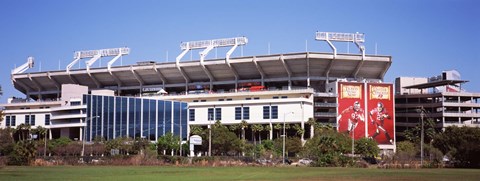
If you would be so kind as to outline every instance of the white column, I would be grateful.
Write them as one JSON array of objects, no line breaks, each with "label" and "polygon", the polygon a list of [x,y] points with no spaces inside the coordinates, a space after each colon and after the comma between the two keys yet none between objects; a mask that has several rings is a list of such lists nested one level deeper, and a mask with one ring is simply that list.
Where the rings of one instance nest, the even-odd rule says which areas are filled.
[{"label": "white column", "polygon": [[84,128],[80,127],[80,131],[79,138],[80,141],[83,141],[83,129]]}]

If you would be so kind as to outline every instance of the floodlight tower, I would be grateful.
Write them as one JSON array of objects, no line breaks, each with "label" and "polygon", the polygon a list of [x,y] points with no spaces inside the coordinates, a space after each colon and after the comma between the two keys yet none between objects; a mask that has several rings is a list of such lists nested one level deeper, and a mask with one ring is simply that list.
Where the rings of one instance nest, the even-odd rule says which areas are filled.
[{"label": "floodlight tower", "polygon": [[[94,50],[78,51],[74,52],[74,59],[71,63],[67,65],[66,70],[70,77],[70,71],[73,66],[81,59],[88,58],[90,58],[90,60],[86,61],[86,67],[87,73],[92,80],[94,81],[97,86],[98,87],[102,87],[101,86],[98,80],[91,74],[90,69],[93,64],[99,59],[102,57],[115,56],[113,59],[108,62],[108,66],[107,68],[109,72],[113,77],[114,75],[111,71],[111,67],[114,62],[124,55],[128,55],[130,53],[130,49],[127,47],[121,47],[123,48],[118,48],[104,49]],[[114,78],[119,85],[118,80],[118,78],[114,77]]]},{"label": "floodlight tower", "polygon": [[316,36],[315,39],[321,41],[326,41],[329,45],[330,47],[333,51],[333,58],[330,62],[327,68],[326,74],[325,75],[327,78],[327,84],[328,82],[329,74],[332,67],[333,63],[337,56],[337,50],[335,46],[333,45],[332,41],[343,42],[351,42],[355,44],[359,49],[360,50],[362,55],[362,59],[357,65],[355,69],[352,74],[353,75],[351,76],[356,78],[359,71],[365,59],[365,47],[363,44],[365,41],[365,34],[356,32],[357,33],[349,33],[329,32],[316,32]]},{"label": "floodlight tower", "polygon": [[213,82],[215,79],[204,63],[205,58],[211,50],[217,47],[226,47],[233,46],[226,54],[226,63],[234,75],[236,82],[238,82],[239,76],[235,69],[231,66],[230,61],[230,57],[234,50],[239,46],[244,45],[248,43],[248,39],[245,37],[235,37],[233,38],[226,38],[222,39],[206,40],[186,42],[181,43],[180,47],[183,51],[176,59],[176,65],[179,70],[185,79],[186,83],[186,88],[187,90],[187,85],[190,80],[186,75],[181,68],[180,61],[181,59],[188,51],[196,49],[205,49],[200,52],[200,64],[202,68],[207,75],[210,80],[210,90],[213,86]]},{"label": "floodlight tower", "polygon": [[33,68],[34,64],[34,57],[31,56],[27,58],[27,62],[22,65],[18,67],[17,67],[11,71],[12,76],[14,74],[19,74],[24,72],[30,68]]}]

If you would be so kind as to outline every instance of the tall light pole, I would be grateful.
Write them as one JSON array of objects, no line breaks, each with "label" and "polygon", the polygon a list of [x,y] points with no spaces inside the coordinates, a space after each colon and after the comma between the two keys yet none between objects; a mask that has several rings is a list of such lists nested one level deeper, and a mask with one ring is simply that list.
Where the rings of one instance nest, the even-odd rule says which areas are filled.
[{"label": "tall light pole", "polygon": [[81,155],[83,159],[85,149],[85,145],[86,131],[87,124],[86,121],[90,119],[90,120],[95,119],[101,117],[99,116],[96,116],[92,117],[88,117],[85,119],[85,123],[83,127],[82,145],[82,150]]},{"label": "tall light pole", "polygon": [[209,114],[208,116],[209,126],[208,124],[209,134],[209,146],[208,155],[210,158],[211,154],[211,141],[212,137],[210,136],[212,136],[211,131],[211,118],[214,116]]},{"label": "tall light pole", "polygon": [[285,123],[286,125],[286,115],[289,114],[294,114],[294,112],[286,112],[285,114],[284,112],[283,123],[283,143],[282,162],[284,166],[285,164],[285,148],[286,134],[285,125],[286,127]]},{"label": "tall light pole", "polygon": [[420,114],[421,118],[421,165],[423,168],[424,152],[423,148],[424,140],[424,121],[425,111],[423,107],[422,105]]},{"label": "tall light pole", "polygon": [[355,131],[355,126],[352,130],[352,160],[354,160],[354,152],[355,154],[354,150],[355,136],[354,138],[355,134],[354,135]]}]

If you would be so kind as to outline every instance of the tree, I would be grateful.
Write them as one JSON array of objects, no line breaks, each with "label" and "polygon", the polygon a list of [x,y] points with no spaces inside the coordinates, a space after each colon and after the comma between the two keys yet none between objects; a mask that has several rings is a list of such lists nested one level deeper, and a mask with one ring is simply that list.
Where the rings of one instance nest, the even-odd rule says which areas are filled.
[{"label": "tree", "polygon": [[245,129],[248,128],[248,122],[246,120],[242,120],[239,125],[240,125],[240,127],[242,131],[242,139],[245,140]]},{"label": "tree", "polygon": [[261,139],[261,130],[262,132],[264,128],[263,127],[261,124],[256,124],[252,125],[252,132],[253,136],[252,137],[254,141],[254,145],[256,145],[255,133],[259,132],[258,133],[260,143],[262,141],[260,141]]},{"label": "tree", "polygon": [[11,128],[7,128],[3,129],[0,129],[0,156],[3,156],[8,155],[12,152],[15,145],[15,143],[12,135],[13,133],[13,129]]},{"label": "tree", "polygon": [[301,154],[304,157],[309,158],[315,161],[313,165],[316,166],[345,166],[350,163],[351,159],[345,156],[347,154],[351,151],[351,138],[347,134],[339,133],[334,130],[320,129],[317,130],[322,131],[322,134],[316,134],[312,139],[308,139]]},{"label": "tree", "polygon": [[433,142],[433,145],[445,154],[450,156],[451,162],[457,167],[473,167],[480,168],[480,143],[480,128],[464,127],[458,127],[455,126],[451,127],[446,127],[445,131],[436,136]]},{"label": "tree", "polygon": [[[424,121],[424,141],[427,143],[429,143],[438,133],[435,128],[435,123],[433,119],[431,118],[429,118]],[[405,129],[404,133],[406,140],[408,140],[414,143],[420,143],[421,135],[421,122],[414,127],[406,130]]]},{"label": "tree", "polygon": [[9,158],[9,164],[16,165],[30,165],[30,163],[34,160],[36,152],[36,148],[35,143],[31,140],[19,140],[15,145],[12,153],[10,153]]},{"label": "tree", "polygon": [[31,126],[28,124],[27,124],[22,123],[17,126],[16,131],[19,137],[19,140],[24,140],[28,139],[30,134]]},{"label": "tree", "polygon": [[379,155],[380,150],[378,146],[377,142],[372,139],[366,138],[362,138],[360,139],[355,141],[355,153],[358,154],[362,155],[362,157],[367,158],[374,158]]},{"label": "tree", "polygon": [[307,124],[310,125],[310,138],[313,138],[314,134],[314,130],[315,128],[316,122],[315,118],[312,117],[308,119]]},{"label": "tree", "polygon": [[296,135],[300,136],[300,137],[304,134],[305,130],[302,128],[300,124],[295,124],[294,123],[293,128],[295,131]]},{"label": "tree", "polygon": [[[230,130],[237,134],[237,132],[240,128],[240,125],[238,124],[234,124],[229,126],[229,130]],[[241,136],[240,134],[239,137]]]},{"label": "tree", "polygon": [[[245,142],[241,140],[237,137],[235,133],[231,132],[226,126],[219,124],[215,124],[212,128],[212,142],[211,140],[212,148],[212,155],[234,155],[243,151],[245,146]],[[209,148],[208,147],[208,136],[207,138],[203,145],[204,150]]]},{"label": "tree", "polygon": [[41,126],[37,126],[37,128],[35,128],[35,133],[39,135],[39,138],[42,137],[45,139],[46,133],[47,133],[47,129]]},{"label": "tree", "polygon": [[277,130],[277,138],[280,138],[280,133],[281,131],[279,130],[283,129],[283,125],[278,123],[276,125],[275,123],[274,129]]},{"label": "tree", "polygon": [[166,134],[158,138],[157,145],[157,150],[159,154],[164,152],[165,151],[166,153],[171,152],[172,154],[177,150],[179,149],[180,143],[180,137],[178,136],[176,136],[169,132],[169,133]]},{"label": "tree", "polygon": [[190,125],[190,134],[193,135],[198,135],[202,134],[204,130],[203,129],[201,126],[195,125]]}]

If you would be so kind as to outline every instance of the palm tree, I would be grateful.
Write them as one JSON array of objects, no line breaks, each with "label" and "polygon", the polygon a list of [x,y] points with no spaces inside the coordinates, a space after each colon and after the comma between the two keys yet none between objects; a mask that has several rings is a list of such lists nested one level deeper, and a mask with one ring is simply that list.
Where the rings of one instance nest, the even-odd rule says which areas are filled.
[{"label": "palm tree", "polygon": [[24,140],[28,138],[28,136],[30,133],[31,126],[28,124],[21,123],[21,124],[17,126],[17,128],[16,129],[18,133],[19,131],[19,140]]},{"label": "palm tree", "polygon": [[252,125],[252,131],[254,142],[254,144],[256,144],[255,135],[256,132],[260,133],[259,134],[259,142],[261,139],[261,133],[259,132],[263,131],[264,128],[263,127],[261,124],[256,124]]},{"label": "palm tree", "polygon": [[299,124],[294,124],[293,128],[296,132],[297,135],[300,136],[304,134],[305,130],[303,128],[302,129],[300,124]]},{"label": "palm tree", "polygon": [[271,129],[271,125],[265,125],[264,127],[264,131],[267,131],[268,133],[268,138],[270,136],[270,132],[272,128]]},{"label": "palm tree", "polygon": [[193,135],[199,135],[203,133],[203,128],[201,126],[195,125],[190,125],[190,134]]},{"label": "palm tree", "polygon": [[241,131],[242,129],[242,135],[244,141],[245,139],[245,130],[248,126],[248,124],[246,120],[242,120],[239,125],[240,125]]},{"label": "palm tree", "polygon": [[307,124],[310,125],[310,138],[313,138],[314,134],[314,127],[316,123],[316,122],[315,118],[312,117],[308,119]]},{"label": "palm tree", "polygon": [[278,123],[276,125],[275,123],[274,129],[277,130],[277,138],[280,138],[280,131],[283,127],[284,126]]},{"label": "palm tree", "polygon": [[231,125],[229,126],[229,130],[233,132],[238,136],[237,133],[238,135],[237,131],[239,130],[240,126],[241,125],[236,124]]},{"label": "palm tree", "polygon": [[47,129],[41,126],[37,126],[36,130],[35,128],[36,133],[40,135],[41,137],[42,135],[44,139],[46,137]]}]

